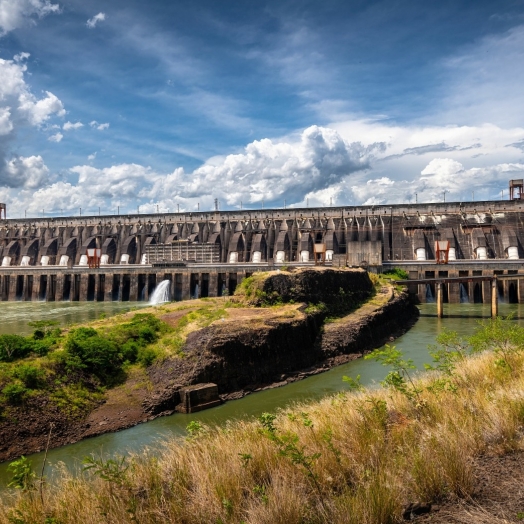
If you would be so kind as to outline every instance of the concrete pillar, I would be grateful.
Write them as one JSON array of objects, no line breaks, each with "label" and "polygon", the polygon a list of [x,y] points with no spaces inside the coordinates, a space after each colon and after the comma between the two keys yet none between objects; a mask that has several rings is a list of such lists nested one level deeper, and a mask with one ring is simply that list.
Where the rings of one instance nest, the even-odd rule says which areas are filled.
[{"label": "concrete pillar", "polygon": [[115,276],[118,278],[116,283],[118,291],[117,292],[117,300],[118,302],[122,302],[123,288],[123,275],[120,274]]},{"label": "concrete pillar", "polygon": [[112,301],[113,280],[114,276],[112,273],[110,274],[106,274],[105,282],[104,297],[104,301]]},{"label": "concrete pillar", "polygon": [[80,284],[79,297],[79,301],[84,302],[82,301],[87,301],[88,283],[88,276],[90,276],[86,273],[82,273],[80,276]]},{"label": "concrete pillar", "polygon": [[209,296],[212,297],[217,297],[218,295],[218,273],[214,272],[213,272],[209,274]]},{"label": "concrete pillar", "polygon": [[58,301],[63,301],[64,281],[65,275],[62,273],[58,273],[57,276],[56,281],[55,300]]},{"label": "concrete pillar", "polygon": [[522,279],[522,275],[519,275],[520,278],[518,280],[518,300],[520,304],[524,303],[524,280]]},{"label": "concrete pillar", "polygon": [[15,274],[11,274],[10,277],[9,285],[8,300],[12,301],[16,300],[16,293],[17,275]]},{"label": "concrete pillar", "polygon": [[96,272],[94,274],[94,300],[95,302],[98,300],[99,288],[100,283],[99,278],[99,274],[100,273]]},{"label": "concrete pillar", "polygon": [[498,300],[497,279],[493,278],[491,282],[492,282],[491,291],[491,314],[492,318],[496,318],[498,315]]},{"label": "concrete pillar", "polygon": [[426,284],[420,284],[416,287],[418,287],[418,294],[417,292],[419,302],[422,303],[426,303]]},{"label": "concrete pillar", "polygon": [[138,301],[138,274],[136,273],[130,275],[130,290],[129,301]]},{"label": "concrete pillar", "polygon": [[450,283],[448,287],[448,299],[449,303],[460,303],[460,284],[458,283]]},{"label": "concrete pillar", "polygon": [[437,287],[436,291],[437,297],[437,317],[442,319],[443,315],[443,284],[439,282],[436,286]]},{"label": "concrete pillar", "polygon": [[33,287],[32,292],[31,301],[37,301],[39,300],[40,280],[40,276],[39,272],[34,274],[33,283]]},{"label": "concrete pillar", "polygon": [[186,272],[182,274],[182,300],[189,300],[190,298],[190,272]]},{"label": "concrete pillar", "polygon": [[[481,285],[482,285],[483,299],[483,303],[491,303],[493,294],[492,291],[492,282],[488,281],[484,281]],[[495,294],[498,295],[498,293],[496,287],[495,288]],[[471,287],[472,291],[473,291],[474,287]]]}]

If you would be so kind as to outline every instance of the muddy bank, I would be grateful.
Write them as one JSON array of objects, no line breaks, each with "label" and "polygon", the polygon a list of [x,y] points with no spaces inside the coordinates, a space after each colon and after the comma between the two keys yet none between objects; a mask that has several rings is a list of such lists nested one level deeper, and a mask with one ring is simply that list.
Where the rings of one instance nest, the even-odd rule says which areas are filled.
[{"label": "muddy bank", "polygon": [[[324,278],[310,270],[310,275],[297,274],[287,279],[278,274],[259,297],[275,296],[275,291],[293,302],[272,308],[237,307],[227,311],[228,315],[202,329],[190,333],[183,348],[184,357],[169,358],[129,377],[125,384],[108,391],[104,399],[83,418],[68,418],[42,396],[31,397],[24,407],[16,407],[0,422],[0,462],[44,449],[52,423],[51,447],[56,447],[108,432],[124,429],[159,416],[173,413],[180,400],[179,390],[184,386],[208,382],[217,383],[222,400],[239,398],[254,391],[283,385],[326,370],[360,356],[367,351],[406,331],[417,317],[418,311],[405,294],[393,295],[392,288],[384,288],[377,296],[350,315],[325,323],[326,310],[294,301],[314,290],[327,302],[331,300],[346,304],[358,302],[370,294],[371,284],[366,272],[343,272],[344,286],[355,284],[352,291],[341,293],[340,281],[333,270],[323,271]],[[183,315],[180,311],[165,315],[165,320],[175,325]],[[194,306],[188,302],[188,312]]]}]

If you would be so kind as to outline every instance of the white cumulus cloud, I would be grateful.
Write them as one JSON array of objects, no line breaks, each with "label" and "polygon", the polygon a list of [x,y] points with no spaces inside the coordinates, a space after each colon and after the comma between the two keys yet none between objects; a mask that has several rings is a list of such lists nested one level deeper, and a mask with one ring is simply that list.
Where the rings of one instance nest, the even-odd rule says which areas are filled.
[{"label": "white cumulus cloud", "polygon": [[17,187],[36,188],[45,183],[49,176],[49,170],[45,164],[41,156],[35,156],[25,157],[21,156],[12,159],[8,162],[4,171],[4,180],[8,179],[10,187]]},{"label": "white cumulus cloud", "polygon": [[50,136],[48,139],[50,141],[58,143],[63,139],[63,134],[59,132],[55,134]]},{"label": "white cumulus cloud", "polygon": [[52,13],[60,13],[60,5],[51,3],[49,0],[0,0],[0,37],[13,30],[23,26],[29,23],[35,23],[32,17],[36,16],[40,18]]},{"label": "white cumulus cloud", "polygon": [[[23,59],[17,61],[0,59],[0,135],[2,139],[0,143],[0,186],[13,187],[19,187],[23,185],[34,187],[34,183],[45,183],[46,177],[36,175],[34,159],[41,159],[41,157],[31,156],[26,158],[13,156],[10,151],[10,144],[17,131],[27,127],[47,128],[47,124],[52,118],[64,116],[65,112],[64,106],[58,97],[49,91],[45,92],[43,97],[39,99],[31,91],[24,77],[28,67]],[[25,176],[23,173],[31,171],[32,174]],[[33,163],[28,167],[28,162]]]},{"label": "white cumulus cloud", "polygon": [[107,123],[99,123],[96,121],[91,121],[90,124],[91,127],[98,130],[105,130],[109,128],[111,124]]},{"label": "white cumulus cloud", "polygon": [[95,28],[98,23],[105,20],[107,18],[106,17],[105,13],[101,12],[96,15],[89,19],[88,19],[86,24],[88,28],[92,29]]},{"label": "white cumulus cloud", "polygon": [[83,127],[83,124],[80,122],[73,123],[69,121],[65,123],[64,122],[63,129],[64,131],[75,130]]}]

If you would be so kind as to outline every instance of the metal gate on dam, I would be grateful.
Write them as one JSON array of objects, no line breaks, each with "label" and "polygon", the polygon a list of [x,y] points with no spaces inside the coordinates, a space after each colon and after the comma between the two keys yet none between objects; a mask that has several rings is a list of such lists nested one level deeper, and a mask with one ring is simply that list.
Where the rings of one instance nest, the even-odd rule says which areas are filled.
[{"label": "metal gate on dam", "polygon": [[[324,265],[369,267],[373,272],[397,266],[406,269],[410,279],[499,275],[515,275],[515,280],[505,278],[499,282],[501,296],[510,302],[524,302],[524,281],[517,277],[524,274],[523,195],[510,192],[510,200],[373,206],[226,211],[171,214],[148,214],[14,219],[0,218],[0,300],[7,300],[124,300],[147,300],[159,281],[171,280],[171,296],[174,300],[231,294],[240,281],[254,272],[288,266],[310,266],[321,261]],[[446,284],[444,301],[490,302],[491,289],[487,283]],[[422,302],[431,298],[432,289],[420,285],[411,287]],[[446,260],[440,260],[439,248],[446,245]],[[89,255],[93,250],[98,254],[95,265]]]}]

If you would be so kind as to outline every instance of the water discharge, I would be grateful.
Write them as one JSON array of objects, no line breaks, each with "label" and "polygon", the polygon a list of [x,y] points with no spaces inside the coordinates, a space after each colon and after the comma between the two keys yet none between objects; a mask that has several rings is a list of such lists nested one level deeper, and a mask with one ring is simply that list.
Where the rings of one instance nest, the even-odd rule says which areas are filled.
[{"label": "water discharge", "polygon": [[156,288],[153,293],[150,299],[150,305],[156,305],[171,301],[170,300],[170,290],[171,280],[163,280]]},{"label": "water discharge", "polygon": [[[223,424],[230,420],[247,419],[258,416],[263,412],[273,412],[297,402],[319,399],[346,389],[341,377],[345,375],[355,377],[360,374],[363,384],[373,386],[385,377],[388,370],[375,361],[358,359],[329,371],[286,386],[249,395],[239,400],[231,401],[210,410],[187,415],[179,414],[161,418],[115,433],[109,433],[49,451],[48,460],[52,465],[63,461],[70,469],[80,469],[82,458],[91,454],[109,456],[159,449],[167,438],[186,436],[186,427],[192,420],[205,424]],[[424,304],[420,306],[421,317],[412,329],[393,343],[402,350],[406,358],[412,358],[419,369],[423,369],[423,364],[431,361],[427,348],[429,344],[434,344],[436,336],[445,328],[456,331],[463,336],[471,335],[481,319],[488,320],[490,315],[490,304],[463,303],[459,304],[446,304],[446,315],[443,319],[436,318],[436,304]],[[501,304],[500,315],[515,314],[516,322],[523,323],[524,305],[514,304]],[[0,488],[4,488],[9,477],[6,472],[7,462],[0,465]],[[37,470],[43,462],[43,452],[30,457]],[[54,469],[48,468],[45,475],[52,478]],[[6,324],[1,323],[0,332],[6,332]],[[18,303],[3,303],[7,308]],[[91,307],[95,307],[97,303],[90,303]]]}]

